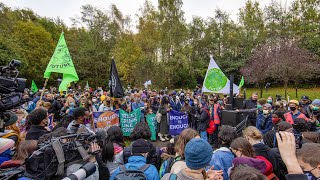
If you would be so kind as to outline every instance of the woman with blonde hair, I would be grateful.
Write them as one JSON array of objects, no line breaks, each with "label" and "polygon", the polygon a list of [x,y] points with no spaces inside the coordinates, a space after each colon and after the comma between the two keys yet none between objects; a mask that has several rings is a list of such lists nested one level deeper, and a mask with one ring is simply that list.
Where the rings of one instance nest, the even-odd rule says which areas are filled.
[{"label": "woman with blonde hair", "polygon": [[271,148],[263,143],[262,142],[262,134],[257,128],[253,126],[250,126],[243,130],[243,137],[252,145],[256,155],[258,156],[262,156],[268,160],[272,165],[275,173],[278,177],[284,177],[285,173],[286,173],[285,166],[281,159],[279,152],[277,148]]}]

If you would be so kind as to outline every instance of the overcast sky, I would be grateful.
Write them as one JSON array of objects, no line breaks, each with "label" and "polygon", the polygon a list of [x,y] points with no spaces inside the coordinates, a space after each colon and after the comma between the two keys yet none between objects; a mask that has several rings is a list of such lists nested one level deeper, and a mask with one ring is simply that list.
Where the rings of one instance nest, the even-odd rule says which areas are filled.
[{"label": "overcast sky", "polygon": [[[14,8],[29,8],[31,9],[41,16],[51,17],[54,18],[58,17],[62,18],[67,25],[71,26],[72,22],[71,22],[70,18],[75,17],[80,17],[81,6],[86,4],[90,4],[103,10],[109,10],[111,4],[115,4],[121,11],[125,15],[129,15],[134,22],[138,21],[135,15],[138,11],[140,7],[144,4],[145,0],[0,0],[0,2],[4,2],[8,6]],[[183,10],[185,13],[185,17],[189,23],[193,16],[199,16],[205,19],[208,17],[212,17],[215,9],[219,8],[229,13],[233,20],[237,21],[237,13],[239,12],[239,8],[244,7],[246,0],[183,0]],[[294,0],[274,0],[272,1],[276,1],[281,2],[282,6],[289,5]],[[263,7],[271,2],[272,0],[258,0],[261,7]],[[154,6],[158,6],[157,0],[150,0]]]}]

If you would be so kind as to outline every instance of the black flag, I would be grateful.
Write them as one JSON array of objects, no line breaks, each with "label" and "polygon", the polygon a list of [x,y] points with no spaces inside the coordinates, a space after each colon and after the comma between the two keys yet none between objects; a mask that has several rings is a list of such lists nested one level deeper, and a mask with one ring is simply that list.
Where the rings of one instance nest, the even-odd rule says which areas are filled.
[{"label": "black flag", "polygon": [[114,59],[112,59],[112,61],[110,69],[110,76],[109,81],[110,93],[111,97],[117,98],[121,98],[124,97],[124,93],[123,88],[121,84],[120,78],[119,78]]}]

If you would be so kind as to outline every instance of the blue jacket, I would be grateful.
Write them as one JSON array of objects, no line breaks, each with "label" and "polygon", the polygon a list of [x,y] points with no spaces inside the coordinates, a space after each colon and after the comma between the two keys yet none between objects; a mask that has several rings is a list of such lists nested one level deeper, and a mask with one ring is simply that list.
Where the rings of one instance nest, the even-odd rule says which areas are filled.
[{"label": "blue jacket", "polygon": [[214,165],[214,170],[223,170],[223,176],[224,180],[228,180],[229,179],[228,174],[228,170],[232,165],[232,161],[234,158],[234,156],[230,150],[226,147],[221,147],[213,152],[213,154],[212,158],[210,162],[210,166]]},{"label": "blue jacket", "polygon": [[273,128],[272,119],[272,117],[270,113],[267,117],[266,116],[265,118],[262,111],[259,111],[259,112],[256,123],[256,128],[264,135]]},{"label": "blue jacket", "polygon": [[180,101],[176,102],[175,103],[174,99],[171,98],[170,103],[169,101],[171,108],[172,106],[172,109],[177,111],[180,112],[182,107],[182,105]]},{"label": "blue jacket", "polygon": [[[125,164],[126,169],[137,170],[142,167],[142,166],[146,164],[146,158],[142,156],[136,155],[138,156],[133,156],[129,157],[128,162],[129,163]],[[146,175],[147,179],[148,180],[158,180],[160,179],[158,171],[156,167],[152,165],[147,169],[145,170],[144,174]],[[114,180],[115,176],[119,174],[120,172],[120,167],[118,167],[115,171],[110,178],[110,180]]]},{"label": "blue jacket", "polygon": [[[132,110],[135,110],[141,108],[139,107],[144,107],[144,102],[142,101],[138,102],[133,102],[132,105]],[[144,116],[145,110],[141,110],[141,117],[140,115],[141,118],[139,119],[144,119]]]}]

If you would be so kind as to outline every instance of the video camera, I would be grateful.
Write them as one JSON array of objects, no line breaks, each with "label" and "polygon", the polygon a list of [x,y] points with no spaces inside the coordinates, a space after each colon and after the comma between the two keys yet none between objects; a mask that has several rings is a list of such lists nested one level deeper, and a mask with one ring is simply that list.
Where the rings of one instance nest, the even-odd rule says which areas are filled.
[{"label": "video camera", "polygon": [[23,102],[22,98],[22,94],[24,91],[26,84],[26,79],[22,78],[18,78],[19,72],[17,68],[21,65],[21,61],[17,60],[13,60],[6,66],[0,66],[0,132],[4,132],[4,123],[5,119],[3,115],[3,111],[9,110],[22,104]]}]

